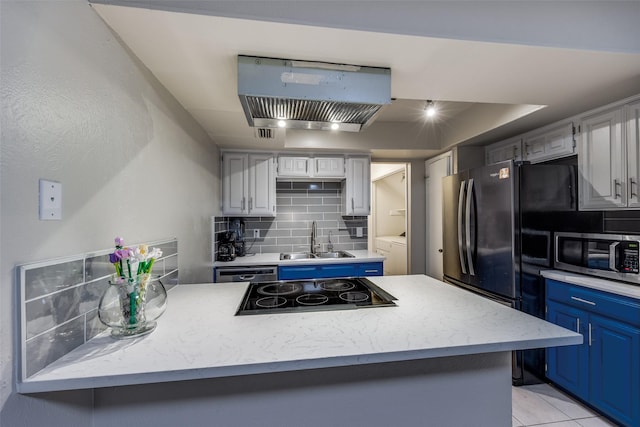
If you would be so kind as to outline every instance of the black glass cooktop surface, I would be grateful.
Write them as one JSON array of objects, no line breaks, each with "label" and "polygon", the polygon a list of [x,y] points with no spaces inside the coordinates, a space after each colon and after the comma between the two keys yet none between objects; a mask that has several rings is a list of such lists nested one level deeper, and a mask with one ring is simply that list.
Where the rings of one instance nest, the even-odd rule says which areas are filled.
[{"label": "black glass cooktop surface", "polygon": [[334,279],[319,279],[261,282],[251,282],[235,315],[278,313],[283,312],[315,311],[362,308],[369,307],[395,306],[394,297],[365,278],[338,278]]}]

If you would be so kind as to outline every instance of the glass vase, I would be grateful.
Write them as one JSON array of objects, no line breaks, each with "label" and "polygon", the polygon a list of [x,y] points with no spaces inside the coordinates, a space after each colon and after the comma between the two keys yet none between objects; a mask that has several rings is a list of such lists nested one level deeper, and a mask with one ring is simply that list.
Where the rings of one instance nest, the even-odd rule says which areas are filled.
[{"label": "glass vase", "polygon": [[141,274],[131,278],[119,277],[115,275],[109,280],[110,284],[100,300],[98,314],[100,321],[111,328],[113,337],[119,339],[137,337],[151,333],[156,327],[156,320],[165,312],[167,300],[167,294],[162,282],[148,274]]}]

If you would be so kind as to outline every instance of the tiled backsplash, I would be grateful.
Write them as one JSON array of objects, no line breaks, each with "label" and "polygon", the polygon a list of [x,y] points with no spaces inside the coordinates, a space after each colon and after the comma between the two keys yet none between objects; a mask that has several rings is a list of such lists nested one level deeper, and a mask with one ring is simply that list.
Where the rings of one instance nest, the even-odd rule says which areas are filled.
[{"label": "tiled backsplash", "polygon": [[[50,260],[20,265],[16,269],[19,287],[20,327],[20,379],[26,379],[106,329],[98,319],[97,312],[99,301],[108,284],[108,279],[115,271],[107,256],[114,248],[66,258]],[[158,276],[167,290],[178,284],[178,243],[176,238],[150,242],[148,246],[159,247],[164,255],[154,263],[153,274]]]},{"label": "tiled backsplash", "polygon": [[[271,217],[244,218],[246,231],[245,244],[248,253],[272,253],[310,251],[311,224],[315,219],[317,227],[317,242],[323,246],[319,249],[326,252],[330,232],[334,250],[348,250],[367,249],[367,216],[341,216],[341,182],[300,182],[278,181],[276,188],[277,214],[275,218]],[[213,247],[212,252],[215,260],[217,253],[217,243],[221,235],[229,229],[230,217],[215,217],[212,224],[213,236]],[[260,238],[253,239],[253,229],[260,229]],[[357,236],[358,227],[362,227],[362,237]]]}]

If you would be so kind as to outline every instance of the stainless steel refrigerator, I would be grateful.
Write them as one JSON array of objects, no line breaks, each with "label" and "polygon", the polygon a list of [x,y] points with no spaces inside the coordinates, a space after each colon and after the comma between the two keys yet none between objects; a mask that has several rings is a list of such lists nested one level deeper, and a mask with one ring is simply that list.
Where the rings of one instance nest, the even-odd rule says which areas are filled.
[{"label": "stainless steel refrigerator", "polygon": [[[544,281],[539,274],[540,270],[553,268],[553,232],[558,231],[601,231],[603,215],[599,212],[577,212],[577,167],[573,164],[519,164],[509,161],[470,170],[443,178],[443,264],[445,281],[540,318],[544,318]],[[513,352],[513,383],[517,385],[539,382],[538,378],[544,378],[544,350]]]}]

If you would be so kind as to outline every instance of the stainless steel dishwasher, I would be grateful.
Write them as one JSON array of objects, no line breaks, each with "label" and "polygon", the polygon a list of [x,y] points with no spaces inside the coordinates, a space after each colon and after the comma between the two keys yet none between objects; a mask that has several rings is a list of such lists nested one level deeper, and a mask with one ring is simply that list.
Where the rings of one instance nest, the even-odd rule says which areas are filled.
[{"label": "stainless steel dishwasher", "polygon": [[216,267],[214,280],[216,283],[248,281],[276,281],[278,273],[278,266],[237,266],[235,267]]}]

